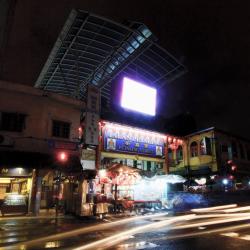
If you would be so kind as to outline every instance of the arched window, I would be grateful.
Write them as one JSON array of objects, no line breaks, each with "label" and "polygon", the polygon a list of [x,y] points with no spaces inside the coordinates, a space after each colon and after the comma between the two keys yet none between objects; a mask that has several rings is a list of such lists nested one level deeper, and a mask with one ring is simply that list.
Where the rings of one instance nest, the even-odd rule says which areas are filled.
[{"label": "arched window", "polygon": [[250,147],[248,146],[247,145],[246,152],[247,160],[250,161]]},{"label": "arched window", "polygon": [[169,160],[173,160],[173,152],[171,148],[168,148],[168,158]]},{"label": "arched window", "polygon": [[232,151],[233,157],[238,158],[238,154],[237,145],[235,141],[233,141],[232,144]]},{"label": "arched window", "polygon": [[245,159],[245,152],[242,144],[240,142],[239,144],[240,158],[243,159]]},{"label": "arched window", "polygon": [[198,146],[197,141],[196,143],[195,141],[191,143],[190,148],[190,153],[191,157],[195,157],[198,156]]},{"label": "arched window", "polygon": [[211,146],[211,142],[210,138],[206,137],[204,137],[200,142],[200,155],[211,155],[212,153]]},{"label": "arched window", "polygon": [[181,145],[179,145],[177,149],[176,154],[177,160],[183,160],[183,149]]}]

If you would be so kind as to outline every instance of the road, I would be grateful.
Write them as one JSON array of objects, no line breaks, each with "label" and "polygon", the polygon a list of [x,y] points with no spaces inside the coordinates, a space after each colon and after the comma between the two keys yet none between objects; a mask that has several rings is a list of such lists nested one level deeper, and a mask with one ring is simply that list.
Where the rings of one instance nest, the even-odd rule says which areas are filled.
[{"label": "road", "polygon": [[129,216],[121,218],[113,217],[109,217],[103,221],[90,220],[81,220],[70,217],[61,218],[56,221],[54,218],[34,218],[6,219],[0,220],[1,234],[0,245],[1,249],[48,249],[73,249],[77,250],[90,249],[117,249],[121,250],[144,249],[206,249],[250,249],[250,206],[239,206],[235,204],[230,205],[191,210],[183,214],[176,215],[164,213],[149,214],[142,216]]}]

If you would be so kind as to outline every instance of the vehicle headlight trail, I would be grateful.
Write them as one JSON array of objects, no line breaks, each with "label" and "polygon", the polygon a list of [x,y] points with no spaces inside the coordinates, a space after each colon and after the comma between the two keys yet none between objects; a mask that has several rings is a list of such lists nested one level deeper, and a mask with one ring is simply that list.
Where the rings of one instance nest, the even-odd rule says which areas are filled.
[{"label": "vehicle headlight trail", "polygon": [[193,219],[195,215],[194,214],[190,214],[190,215],[179,216],[166,220],[158,222],[156,222],[130,229],[105,238],[76,248],[73,249],[75,250],[94,249],[95,249],[99,247],[105,247],[105,244],[113,245],[124,240],[129,238],[131,235],[150,230],[153,228],[156,229],[182,220]]},{"label": "vehicle headlight trail", "polygon": [[164,216],[165,216],[169,213],[159,213],[157,214],[153,214],[141,216],[137,216],[120,220],[112,222],[107,223],[103,223],[96,225],[93,226],[80,228],[73,230],[61,233],[51,235],[32,240],[24,242],[10,246],[6,247],[6,249],[16,249],[22,247],[23,245],[30,246],[42,243],[44,242],[57,240],[71,237],[76,235],[97,231],[108,229],[108,228],[121,225],[139,220],[148,219]]}]

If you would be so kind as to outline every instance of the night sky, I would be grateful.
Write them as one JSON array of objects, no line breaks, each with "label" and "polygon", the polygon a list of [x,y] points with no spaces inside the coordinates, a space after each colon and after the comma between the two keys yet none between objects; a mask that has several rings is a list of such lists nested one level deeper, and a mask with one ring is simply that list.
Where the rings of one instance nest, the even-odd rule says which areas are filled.
[{"label": "night sky", "polygon": [[[0,0],[1,28],[6,20],[8,24],[4,32],[0,32],[1,55],[0,68],[0,79],[33,86],[72,8],[77,8],[95,13],[117,21],[122,22],[127,19],[138,21],[145,23],[159,39],[159,43],[183,63],[188,69],[188,73],[165,87],[161,94],[161,104],[157,111],[168,117],[188,112],[194,116],[200,129],[213,126],[250,138],[250,54],[250,6],[249,1],[228,1],[175,0],[171,1],[165,0],[125,0],[45,0],[41,1],[27,0]],[[7,4],[12,3],[8,18],[4,20]]]}]

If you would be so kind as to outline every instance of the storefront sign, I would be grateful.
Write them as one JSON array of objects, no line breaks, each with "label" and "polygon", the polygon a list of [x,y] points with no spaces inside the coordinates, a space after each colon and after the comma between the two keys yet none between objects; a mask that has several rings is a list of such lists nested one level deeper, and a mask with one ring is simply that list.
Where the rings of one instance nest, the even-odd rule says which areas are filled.
[{"label": "storefront sign", "polygon": [[81,155],[81,163],[83,170],[87,170],[85,169],[91,170],[95,170],[95,150],[89,149],[83,149]]},{"label": "storefront sign", "polygon": [[91,149],[83,149],[81,153],[81,159],[84,160],[91,160],[95,161],[96,154],[95,150]]},{"label": "storefront sign", "polygon": [[143,130],[130,128],[128,127],[119,125],[117,126],[106,124],[103,131],[104,133],[104,149],[108,151],[112,151],[125,152],[139,154],[147,155],[157,157],[162,157],[164,154],[164,146],[165,138],[163,135]]},{"label": "storefront sign", "polygon": [[18,168],[6,168],[2,167],[4,168],[0,168],[0,177],[13,177],[26,176],[30,176],[32,174],[32,170],[30,169],[20,168],[22,167]]},{"label": "storefront sign", "polygon": [[76,142],[70,142],[62,141],[50,140],[48,141],[49,147],[56,149],[61,149],[75,151],[78,149],[78,146]]},{"label": "storefront sign", "polygon": [[95,161],[89,160],[81,160],[82,169],[85,170],[95,170]]}]

